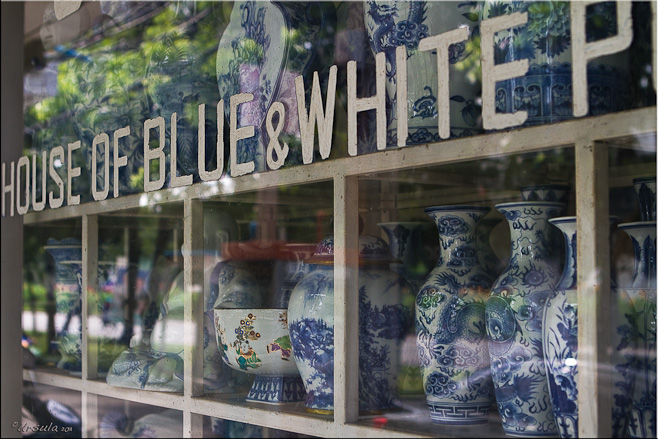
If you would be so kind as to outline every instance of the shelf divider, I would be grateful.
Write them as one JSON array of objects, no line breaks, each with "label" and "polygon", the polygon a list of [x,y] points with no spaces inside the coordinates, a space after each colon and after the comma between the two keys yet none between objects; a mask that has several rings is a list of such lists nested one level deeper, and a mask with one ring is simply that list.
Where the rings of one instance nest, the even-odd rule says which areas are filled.
[{"label": "shelf divider", "polygon": [[347,423],[357,422],[358,418],[359,385],[358,380],[359,369],[358,286],[358,247],[359,224],[358,209],[358,181],[356,176],[337,175],[334,180],[334,332],[334,418],[337,428]]},{"label": "shelf divider", "polygon": [[609,372],[605,370],[611,363],[611,356],[609,352],[611,311],[610,306],[610,274],[608,156],[608,146],[599,144],[588,138],[580,138],[575,144],[577,233],[578,301],[578,340],[582,348],[578,350],[578,372],[577,376],[579,421],[578,426],[579,437],[612,437],[612,385]]}]

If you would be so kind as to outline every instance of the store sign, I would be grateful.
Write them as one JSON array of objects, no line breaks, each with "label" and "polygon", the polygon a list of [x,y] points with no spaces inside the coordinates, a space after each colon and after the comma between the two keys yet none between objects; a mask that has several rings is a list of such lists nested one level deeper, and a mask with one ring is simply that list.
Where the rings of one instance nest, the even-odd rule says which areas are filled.
[{"label": "store sign", "polygon": [[[41,181],[37,182],[37,155],[21,157],[17,163],[11,162],[7,173],[6,164],[2,162],[2,216],[6,216],[6,203],[11,215],[27,213],[30,207],[36,211],[63,206],[65,196],[67,205],[80,204],[80,195],[74,195],[75,179],[81,175],[81,167],[72,167],[73,157],[83,147],[92,149],[91,189],[94,200],[101,201],[109,197],[109,177],[113,177],[113,198],[119,197],[119,169],[127,165],[127,157],[119,155],[119,141],[133,134],[128,127],[118,127],[113,133],[97,133],[91,145],[83,145],[78,141],[53,148],[48,155],[42,153]],[[582,117],[588,113],[587,63],[595,58],[620,52],[629,47],[632,41],[631,2],[617,1],[617,35],[593,42],[586,42],[585,22],[587,6],[598,1],[579,1],[571,3],[572,84],[574,117]],[[500,64],[494,63],[494,34],[527,23],[527,13],[515,13],[484,20],[481,25],[482,105],[483,126],[485,130],[505,129],[522,125],[528,117],[527,112],[497,113],[495,106],[495,83],[527,74],[529,63],[527,59]],[[309,111],[306,110],[304,77],[298,76],[295,80],[303,164],[313,162],[314,136],[317,128],[319,153],[324,161],[331,153],[337,76],[337,66],[332,66],[329,72],[326,100],[323,104],[318,75],[316,71],[311,86]],[[169,167],[172,187],[192,185],[194,175],[177,175],[177,114],[173,113],[170,120],[159,117],[144,121],[144,193],[164,188],[167,162],[165,151],[166,124],[170,124],[171,130]],[[385,150],[386,144],[385,54],[380,52],[376,57],[376,93],[371,97],[357,98],[357,68],[355,60],[347,63],[347,111],[348,155],[357,156],[357,116],[359,112],[375,110],[377,150]],[[437,52],[438,124],[439,135],[443,140],[450,136],[448,49],[450,45],[464,41],[468,38],[468,29],[459,28],[420,40],[419,50]],[[252,93],[241,93],[229,97],[229,140],[230,176],[235,177],[255,172],[254,161],[238,162],[238,142],[254,136],[255,126],[238,126],[239,107],[254,100]],[[224,100],[217,104],[217,163],[215,169],[207,171],[205,157],[205,104],[198,106],[198,175],[202,181],[217,181],[224,172]],[[273,170],[282,167],[289,152],[289,145],[278,140],[287,116],[283,103],[273,102],[267,113],[265,127],[270,141],[266,148],[267,165]],[[406,146],[408,124],[407,115],[407,97],[406,46],[396,48],[397,70],[396,75],[397,93],[398,147]],[[108,159],[99,165],[96,155],[98,145],[103,147],[105,157],[114,156],[112,170]],[[104,185],[100,189],[97,180],[98,166],[104,166]],[[51,179],[59,190],[46,193],[47,178]],[[66,182],[56,171],[57,164],[66,166]],[[158,175],[151,175],[151,162],[158,162]],[[157,136],[157,148],[150,147],[152,136]],[[41,200],[37,200],[37,184],[41,185]]]}]

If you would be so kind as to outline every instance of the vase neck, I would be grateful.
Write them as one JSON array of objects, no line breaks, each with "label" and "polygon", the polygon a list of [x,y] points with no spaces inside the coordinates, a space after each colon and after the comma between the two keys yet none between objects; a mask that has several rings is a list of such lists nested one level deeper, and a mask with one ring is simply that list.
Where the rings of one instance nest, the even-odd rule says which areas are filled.
[{"label": "vase neck", "polygon": [[519,260],[528,258],[539,263],[543,262],[550,263],[551,239],[551,226],[547,220],[557,216],[562,212],[564,205],[560,203],[538,202],[524,202],[522,203],[509,203],[497,206],[498,210],[505,215],[510,227],[511,243],[511,252],[510,263]]},{"label": "vase neck", "polygon": [[633,288],[656,288],[657,283],[656,280],[656,221],[648,221],[621,225],[619,227],[631,237],[634,249],[635,259],[634,272],[630,287]]},{"label": "vase neck", "polygon": [[560,279],[556,288],[562,290],[577,289],[577,236],[576,232],[577,228],[575,217],[574,219],[566,221],[553,222],[551,223],[561,230],[565,240],[565,255],[564,268]]},{"label": "vase neck", "polygon": [[437,263],[437,267],[445,264],[449,267],[456,264],[458,260],[461,267],[474,267],[478,265],[477,244],[477,238],[476,231],[478,222],[487,211],[477,210],[465,210],[461,209],[450,210],[445,209],[437,211],[431,211],[427,212],[437,225],[440,245],[440,256]]}]

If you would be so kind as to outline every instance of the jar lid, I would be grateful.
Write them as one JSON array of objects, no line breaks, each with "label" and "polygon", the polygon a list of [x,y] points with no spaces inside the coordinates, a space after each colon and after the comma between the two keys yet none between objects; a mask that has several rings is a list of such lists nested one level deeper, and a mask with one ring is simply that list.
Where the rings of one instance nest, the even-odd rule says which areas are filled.
[{"label": "jar lid", "polygon": [[[383,239],[370,235],[359,235],[359,264],[382,264],[399,263],[400,261],[392,257],[390,249],[388,245]],[[334,235],[329,235],[322,240],[317,246],[313,255],[307,262],[313,264],[330,265],[334,265]]]}]

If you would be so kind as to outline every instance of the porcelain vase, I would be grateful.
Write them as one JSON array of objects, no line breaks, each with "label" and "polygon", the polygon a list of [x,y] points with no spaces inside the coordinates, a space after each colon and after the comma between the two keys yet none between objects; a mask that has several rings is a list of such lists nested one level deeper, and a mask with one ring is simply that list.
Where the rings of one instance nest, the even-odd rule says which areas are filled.
[{"label": "porcelain vase", "polygon": [[[359,412],[373,412],[393,408],[397,381],[400,342],[403,334],[401,300],[402,281],[399,276],[387,267],[392,261],[388,245],[382,239],[362,234],[359,238],[360,257],[359,281]],[[331,414],[334,409],[334,295],[333,236],[329,236],[319,243],[313,257],[309,259],[310,271],[295,287],[290,298],[288,313],[290,335],[294,357],[306,389],[306,410],[314,413]]]},{"label": "porcelain vase", "polygon": [[656,221],[643,221],[621,224],[617,226],[631,237],[635,254],[634,273],[630,284],[625,289],[632,301],[637,321],[637,346],[635,362],[636,381],[633,396],[633,408],[628,430],[628,436],[634,438],[643,438],[656,437],[656,304]]},{"label": "porcelain vase", "polygon": [[82,358],[81,347],[82,338],[81,325],[81,289],[78,274],[71,264],[66,264],[67,261],[80,261],[82,257],[82,248],[79,240],[72,238],[67,238],[60,241],[49,239],[44,249],[53,257],[55,264],[55,294],[56,312],[59,317],[55,319],[56,340],[61,357],[57,364],[58,368],[77,374],[81,373],[81,362]]},{"label": "porcelain vase", "polygon": [[[566,247],[564,268],[561,279],[547,301],[543,321],[543,344],[546,369],[552,406],[559,434],[563,438],[571,438],[578,437],[578,401],[579,395],[577,383],[578,367],[578,294],[576,233],[577,227],[576,217],[562,217],[548,220],[563,232]],[[613,424],[613,437],[624,437],[632,405],[633,388],[635,383],[632,363],[635,344],[633,328],[637,325],[633,317],[632,304],[628,295],[624,290],[616,288],[611,284],[610,299],[612,323],[610,327],[611,344],[614,348],[609,367],[612,372],[613,400],[612,416]]]},{"label": "porcelain vase", "polygon": [[477,250],[477,226],[479,221],[491,208],[477,206],[428,207],[425,212],[433,219],[438,228],[441,249],[436,267],[431,272],[416,297],[416,320],[417,346],[427,403],[433,423],[460,425],[485,423],[494,398],[485,326],[485,302],[493,281],[479,264]]},{"label": "porcelain vase", "polygon": [[417,48],[421,39],[465,26],[469,29],[469,38],[465,41],[451,45],[449,49],[450,93],[449,115],[450,119],[450,137],[473,135],[480,132],[480,109],[476,102],[480,87],[476,77],[474,65],[479,57],[479,46],[474,45],[473,34],[480,18],[477,11],[470,2],[394,1],[369,1],[364,5],[365,23],[371,48],[375,55],[382,52],[386,53],[387,147],[397,147],[397,69],[395,51],[398,46],[406,45],[408,82],[407,101],[408,135],[406,144],[411,145],[441,141],[438,131],[438,80],[436,51],[422,51]]},{"label": "porcelain vase", "polygon": [[[519,12],[528,12],[527,24],[513,29],[497,32],[494,38],[494,60],[498,64],[529,59],[528,72],[523,76],[497,82],[495,92],[497,113],[513,113],[521,110],[529,112],[525,125],[552,123],[573,118],[572,85],[572,57],[570,20],[571,2],[557,1],[542,1],[532,2],[485,0],[482,20]],[[627,55],[623,53],[601,58],[587,64],[589,115],[598,115],[626,109],[628,99],[626,86],[628,79]],[[587,40],[605,38],[617,35],[614,4],[599,4],[587,9]]]},{"label": "porcelain vase", "polygon": [[511,243],[511,253],[508,265],[493,284],[486,306],[486,320],[492,378],[494,383],[497,405],[506,435],[525,437],[551,437],[557,434],[556,424],[550,403],[542,343],[542,320],[545,303],[549,295],[556,287],[560,271],[550,256],[551,226],[548,220],[561,214],[565,204],[552,202],[516,202],[496,205],[497,210],[504,214],[510,227]]}]

